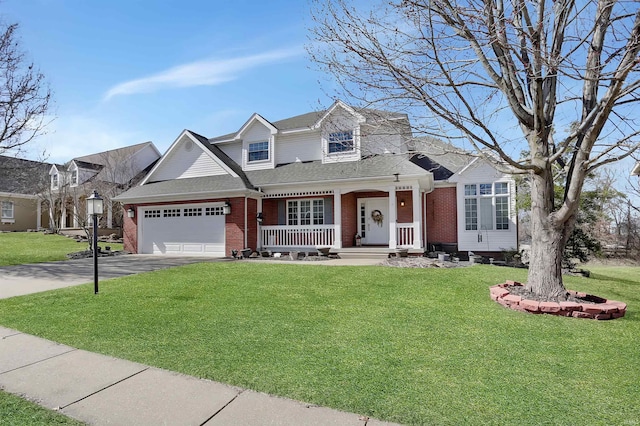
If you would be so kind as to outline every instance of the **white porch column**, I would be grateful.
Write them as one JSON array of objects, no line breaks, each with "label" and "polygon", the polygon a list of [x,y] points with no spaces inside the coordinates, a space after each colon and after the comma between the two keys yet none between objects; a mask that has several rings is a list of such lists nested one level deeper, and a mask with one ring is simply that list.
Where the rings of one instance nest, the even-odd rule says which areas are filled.
[{"label": "white porch column", "polygon": [[396,233],[397,211],[396,192],[396,188],[393,184],[389,189],[389,249],[396,249],[397,247]]},{"label": "white porch column", "polygon": [[413,184],[412,187],[413,211],[413,234],[414,232],[413,247],[415,249],[420,249],[423,247],[422,236],[422,224],[423,222],[422,217],[421,200],[421,196],[420,189],[418,184]]},{"label": "white porch column", "polygon": [[54,229],[55,227],[55,203],[52,196],[48,198],[49,210],[49,229]]},{"label": "white porch column", "polygon": [[110,201],[106,200],[105,201],[105,206],[107,210],[107,222],[106,224],[107,228],[111,229],[112,228],[113,216],[113,205]]},{"label": "white porch column", "polygon": [[[258,221],[257,217],[252,219],[257,221],[257,241],[256,243],[258,247],[258,249],[262,249],[263,248],[262,239],[262,226],[261,222]],[[263,209],[263,200],[260,196],[257,200],[257,213],[262,213]]]},{"label": "white porch column", "polygon": [[61,213],[60,224],[60,228],[63,229],[67,227],[67,217],[66,204],[63,200],[61,207]]},{"label": "white porch column", "polygon": [[74,228],[78,228],[79,226],[78,217],[77,200],[74,200],[73,209],[73,226]]},{"label": "white porch column", "polygon": [[334,189],[334,233],[335,237],[334,244],[333,248],[342,248],[342,238],[341,215],[341,189]]},{"label": "white porch column", "polygon": [[41,201],[38,197],[36,201],[37,205],[37,209],[36,225],[36,229],[40,229],[42,224],[41,222],[42,208],[42,199]]}]

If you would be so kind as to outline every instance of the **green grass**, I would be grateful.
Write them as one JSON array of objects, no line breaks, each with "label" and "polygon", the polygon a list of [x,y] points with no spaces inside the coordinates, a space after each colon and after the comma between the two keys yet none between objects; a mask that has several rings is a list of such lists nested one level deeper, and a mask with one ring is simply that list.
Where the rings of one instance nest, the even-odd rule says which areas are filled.
[{"label": "green grass", "polygon": [[596,268],[591,279],[568,277],[566,287],[629,303],[627,317],[609,322],[524,314],[506,309],[489,299],[488,286],[510,279],[525,280],[527,271],[487,266],[453,269],[405,269],[378,267],[334,267],[238,263],[200,264],[105,281],[97,297],[87,285],[0,301],[0,324],[77,347],[243,387],[400,423],[440,425],[638,424],[640,417],[640,315],[640,268]]},{"label": "green grass", "polygon": [[[38,232],[12,232],[10,233],[0,233],[0,266],[16,265],[23,264],[63,260],[67,259],[66,254],[84,250],[88,247],[86,243],[79,243],[72,239],[59,235],[48,235]],[[122,244],[100,243],[102,247],[106,245],[111,246],[112,250],[122,250]]]},{"label": "green grass", "polygon": [[84,424],[60,414],[44,408],[11,394],[0,391],[0,426],[23,426],[27,425],[31,426],[66,425],[70,425],[79,426]]}]

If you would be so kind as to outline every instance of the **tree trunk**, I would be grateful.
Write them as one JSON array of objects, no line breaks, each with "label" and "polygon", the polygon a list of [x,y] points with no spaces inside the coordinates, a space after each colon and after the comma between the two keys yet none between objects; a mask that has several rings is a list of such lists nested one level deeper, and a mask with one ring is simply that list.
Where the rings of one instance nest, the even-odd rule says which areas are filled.
[{"label": "tree trunk", "polygon": [[566,292],[562,280],[562,265],[563,251],[570,232],[567,232],[568,223],[557,223],[553,214],[553,183],[550,170],[541,174],[532,174],[531,191],[531,227],[532,243],[528,277],[527,289],[539,295],[551,297],[565,296]]}]

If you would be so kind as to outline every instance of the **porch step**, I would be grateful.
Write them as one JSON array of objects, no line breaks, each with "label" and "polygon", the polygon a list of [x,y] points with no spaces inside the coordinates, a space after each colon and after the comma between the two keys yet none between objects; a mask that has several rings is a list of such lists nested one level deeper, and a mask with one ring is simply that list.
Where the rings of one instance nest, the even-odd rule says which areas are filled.
[{"label": "porch step", "polygon": [[[396,254],[398,250],[385,247],[359,247],[353,248],[332,249],[331,254],[338,254],[341,258],[348,259],[360,259],[364,258],[369,259],[373,258],[376,259],[384,259],[388,258],[390,254]],[[422,255],[423,251],[419,249],[408,249],[409,255]]]}]

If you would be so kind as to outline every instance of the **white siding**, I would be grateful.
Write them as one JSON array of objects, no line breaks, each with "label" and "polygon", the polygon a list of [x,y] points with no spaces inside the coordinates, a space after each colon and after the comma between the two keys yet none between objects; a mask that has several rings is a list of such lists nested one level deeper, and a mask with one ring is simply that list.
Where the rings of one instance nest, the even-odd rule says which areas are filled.
[{"label": "white siding", "polygon": [[[511,250],[517,248],[517,231],[515,197],[516,193],[515,182],[511,177],[500,172],[481,160],[477,160],[477,163],[461,175],[458,175],[457,192],[458,220],[458,250],[463,251],[494,251]],[[464,184],[492,183],[506,181],[509,185],[509,230],[465,230]]]},{"label": "white siding", "polygon": [[219,148],[236,163],[241,166],[242,162],[242,141],[236,141],[238,142],[215,144]]},{"label": "white siding", "polygon": [[308,132],[285,135],[277,135],[275,142],[275,164],[284,164],[298,161],[310,161],[322,159],[322,149],[321,134],[319,130],[312,132]]},{"label": "white siding", "polygon": [[[242,154],[243,160],[242,164],[243,170],[249,170],[270,169],[274,167],[274,144],[270,129],[258,121],[254,121],[243,133],[242,137],[243,141]],[[249,144],[257,142],[265,142],[265,141],[269,142],[269,160],[248,163],[248,156]]]},{"label": "white siding", "polygon": [[185,135],[163,161],[159,168],[155,170],[149,181],[160,181],[204,176],[223,175],[228,173],[206,152]]}]

